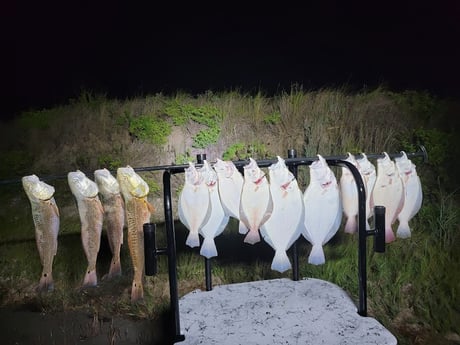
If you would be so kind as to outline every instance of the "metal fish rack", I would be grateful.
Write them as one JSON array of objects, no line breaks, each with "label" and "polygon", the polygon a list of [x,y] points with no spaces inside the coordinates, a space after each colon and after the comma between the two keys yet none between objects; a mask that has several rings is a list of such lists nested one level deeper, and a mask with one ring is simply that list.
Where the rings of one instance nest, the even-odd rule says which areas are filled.
[{"label": "metal fish rack", "polygon": [[[180,333],[180,320],[177,273],[177,266],[175,232],[172,206],[171,183],[171,176],[180,173],[184,173],[188,165],[168,165],[133,169],[137,171],[154,171],[163,170],[164,211],[167,236],[167,248],[156,249],[155,240],[155,224],[144,224],[146,263],[146,275],[152,275],[156,273],[156,255],[167,255],[170,292],[170,306],[172,314],[172,326],[174,341],[179,342],[185,340],[185,336]],[[347,156],[341,155],[339,156],[325,156],[324,158],[329,166],[345,167],[349,169],[355,180],[358,191],[358,281],[359,292],[358,315],[367,316],[367,264],[366,260],[367,246],[367,236],[374,236],[374,251],[380,253],[385,252],[385,208],[377,205],[374,209],[375,229],[366,230],[366,220],[365,203],[366,199],[364,183],[358,170],[354,165],[346,160]],[[289,149],[285,163],[297,179],[298,166],[309,166],[319,157],[297,157],[295,149]],[[297,243],[293,243],[292,247],[293,261],[293,280],[299,280],[299,267]],[[211,260],[205,258],[205,269],[206,291],[212,290]],[[419,145],[419,151],[406,154],[408,158],[421,157],[425,163],[428,159],[426,148]],[[259,167],[267,167],[277,162],[276,158],[256,161]],[[240,172],[249,162],[245,160],[232,161]],[[206,154],[198,154],[196,167],[201,167],[206,158]],[[383,153],[366,154],[368,159],[376,159],[385,157]],[[394,159],[402,156],[402,152],[387,154],[390,158]],[[360,153],[354,156],[358,159],[364,157]]]}]

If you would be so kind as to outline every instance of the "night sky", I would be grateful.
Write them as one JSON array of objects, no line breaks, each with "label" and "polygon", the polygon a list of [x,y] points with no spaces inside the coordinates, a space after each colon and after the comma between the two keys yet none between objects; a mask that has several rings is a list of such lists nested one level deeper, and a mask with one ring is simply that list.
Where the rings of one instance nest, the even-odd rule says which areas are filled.
[{"label": "night sky", "polygon": [[187,5],[172,1],[157,5],[141,6],[130,0],[123,4],[114,1],[62,1],[54,4],[35,1],[20,5],[2,5],[2,65],[5,71],[2,83],[4,101],[1,118],[10,117],[24,109],[48,107],[76,98],[83,89],[122,99],[160,92],[167,94],[180,90],[195,94],[210,90],[215,91],[237,89],[247,92],[262,91],[268,95],[290,89],[291,84],[298,83],[308,90],[346,85],[352,89],[372,88],[380,84],[397,91],[407,89],[427,90],[441,96],[460,97],[460,1],[397,2],[393,5],[386,1],[361,3],[344,1],[315,1],[313,6],[306,2],[300,7],[278,2],[274,5],[242,5],[235,2],[212,2],[203,4],[187,1]]}]

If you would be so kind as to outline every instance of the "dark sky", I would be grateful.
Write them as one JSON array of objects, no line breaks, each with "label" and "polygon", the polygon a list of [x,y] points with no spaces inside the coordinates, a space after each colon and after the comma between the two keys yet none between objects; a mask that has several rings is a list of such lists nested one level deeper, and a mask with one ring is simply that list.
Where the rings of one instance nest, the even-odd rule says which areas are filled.
[{"label": "dark sky", "polygon": [[2,65],[5,71],[2,83],[4,102],[2,117],[30,108],[48,107],[79,95],[82,88],[122,98],[159,92],[169,93],[178,90],[199,93],[209,90],[227,90],[234,88],[251,92],[260,89],[269,94],[288,88],[296,82],[308,89],[346,85],[359,89],[384,84],[393,89],[425,89],[442,96],[460,96],[460,1],[400,2],[390,5],[388,1],[371,2],[327,1],[304,2],[302,7],[278,1],[275,5],[242,5],[235,2],[207,2],[201,5],[188,0],[187,5],[172,1],[163,4],[143,6],[127,0],[124,4],[114,1],[63,1],[54,3],[33,1],[19,5],[2,5]]}]

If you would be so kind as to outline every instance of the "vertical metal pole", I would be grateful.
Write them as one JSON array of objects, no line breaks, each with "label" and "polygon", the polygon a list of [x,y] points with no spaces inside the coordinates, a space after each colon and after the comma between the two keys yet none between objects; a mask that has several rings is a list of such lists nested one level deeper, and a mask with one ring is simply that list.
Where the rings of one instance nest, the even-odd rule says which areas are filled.
[{"label": "vertical metal pole", "polygon": [[[293,280],[298,282],[299,278],[299,270],[298,249],[298,243],[297,245],[298,240],[297,240],[293,243],[292,247],[293,263]],[[290,164],[289,169],[293,174],[296,179],[297,179],[297,174],[298,172],[297,165],[291,165]],[[288,152],[288,158],[295,158],[297,157],[295,149],[289,149]]]},{"label": "vertical metal pole", "polygon": [[183,341],[186,337],[180,333],[180,322],[179,303],[177,281],[177,266],[175,233],[172,210],[172,203],[170,179],[171,179],[171,171],[165,170],[163,174],[164,202],[164,209],[167,238],[167,245],[168,265],[170,292],[170,304],[173,320],[173,328],[175,341]]},{"label": "vertical metal pole", "polygon": [[156,250],[157,252],[156,243],[156,224],[152,223],[144,223],[143,226],[144,240],[145,274],[148,276],[152,276],[157,274],[157,255]]},{"label": "vertical metal pole", "polygon": [[[212,277],[211,260],[207,258],[204,258],[205,266],[205,275],[206,291],[211,291],[212,289]],[[203,164],[206,159],[206,154],[198,154],[196,155],[197,163],[202,164]]]},{"label": "vertical metal pole", "polygon": [[374,251],[380,253],[384,253],[385,251],[385,207],[383,206],[375,206],[374,209],[375,228],[374,241]]}]

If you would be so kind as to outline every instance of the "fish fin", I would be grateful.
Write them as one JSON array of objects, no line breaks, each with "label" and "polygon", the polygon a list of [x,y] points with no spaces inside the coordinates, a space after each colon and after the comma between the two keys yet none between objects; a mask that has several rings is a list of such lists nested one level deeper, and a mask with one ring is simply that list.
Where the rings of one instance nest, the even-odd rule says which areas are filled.
[{"label": "fish fin", "polygon": [[315,265],[320,265],[325,263],[325,257],[322,245],[313,245],[313,246],[308,259],[308,263]]},{"label": "fish fin", "polygon": [[247,226],[241,221],[239,223],[239,233],[245,235],[243,234],[247,234],[249,230]]},{"label": "fish fin", "polygon": [[113,278],[117,276],[121,276],[122,275],[121,264],[120,260],[116,260],[112,259],[111,263],[107,277],[109,279]]},{"label": "fish fin", "polygon": [[400,238],[407,238],[411,237],[411,231],[408,222],[400,222],[397,229],[396,236]]},{"label": "fish fin", "polygon": [[54,283],[51,271],[50,273],[43,273],[40,279],[37,289],[38,292],[46,292],[53,291],[54,289]]},{"label": "fish fin", "polygon": [[86,272],[82,286],[85,287],[92,287],[97,286],[97,277],[96,270],[94,269],[90,270],[86,270],[88,271]]},{"label": "fish fin", "polygon": [[291,268],[291,264],[285,250],[277,250],[274,257],[271,265],[271,269],[279,272],[282,273]]},{"label": "fish fin", "polygon": [[252,231],[254,230],[250,230],[247,234],[244,240],[245,243],[254,244],[260,241],[260,237],[259,232],[258,230]]},{"label": "fish fin", "polygon": [[132,285],[131,296],[131,302],[136,302],[143,299],[144,298],[144,294],[142,282],[133,281]]},{"label": "fish fin", "polygon": [[197,233],[189,232],[189,234],[186,240],[186,245],[187,245],[192,248],[197,247],[200,245],[199,234]]},{"label": "fish fin", "polygon": [[352,234],[356,233],[357,229],[357,225],[356,216],[352,216],[348,217],[345,225],[344,232],[347,233]]},{"label": "fish fin", "polygon": [[386,243],[390,243],[394,241],[395,240],[395,236],[392,228],[387,226],[385,230],[385,241]]},{"label": "fish fin", "polygon": [[209,258],[217,256],[217,250],[214,239],[211,237],[205,237],[200,251],[200,254],[205,257],[209,259]]},{"label": "fish fin", "polygon": [[145,202],[145,203],[149,212],[152,213],[156,212],[155,211],[155,208],[154,207],[150,202],[146,201]]},{"label": "fish fin", "polygon": [[260,225],[264,224],[271,216],[273,211],[273,200],[270,192],[269,197],[269,203],[268,203],[266,211],[260,223]]}]

